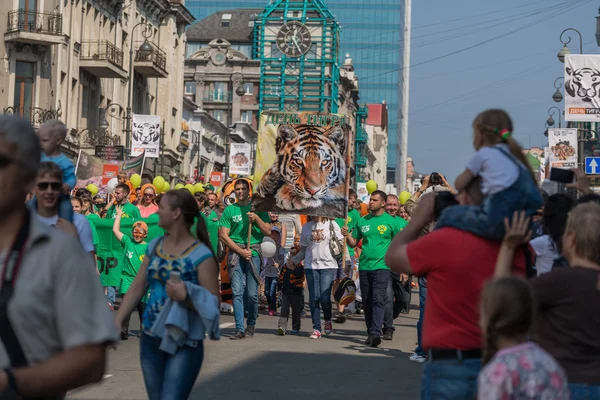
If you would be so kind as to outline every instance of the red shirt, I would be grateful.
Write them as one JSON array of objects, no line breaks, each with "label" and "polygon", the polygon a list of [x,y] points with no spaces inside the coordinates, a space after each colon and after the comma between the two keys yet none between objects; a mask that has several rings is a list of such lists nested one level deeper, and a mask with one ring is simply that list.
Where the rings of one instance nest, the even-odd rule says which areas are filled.
[{"label": "red shirt", "polygon": [[[467,232],[451,228],[444,228],[430,233],[409,244],[407,248],[407,253],[414,275],[427,277],[427,293],[422,338],[424,349],[450,349],[469,350],[482,348],[482,336],[479,326],[479,297],[484,284],[493,276],[497,257],[500,247],[500,242],[487,240]],[[515,257],[515,267],[520,274],[525,274],[525,259],[522,252]]]}]

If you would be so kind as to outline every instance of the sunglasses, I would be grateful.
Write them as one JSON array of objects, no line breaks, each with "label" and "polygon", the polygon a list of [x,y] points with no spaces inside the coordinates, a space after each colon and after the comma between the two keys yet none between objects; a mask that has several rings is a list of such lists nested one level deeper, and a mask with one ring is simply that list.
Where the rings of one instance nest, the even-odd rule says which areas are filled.
[{"label": "sunglasses", "polygon": [[147,197],[154,197],[155,195],[151,193],[145,193],[144,196]]},{"label": "sunglasses", "polygon": [[60,182],[38,182],[37,184],[37,188],[41,191],[45,191],[50,187],[52,191],[60,191],[62,188],[62,183]]}]

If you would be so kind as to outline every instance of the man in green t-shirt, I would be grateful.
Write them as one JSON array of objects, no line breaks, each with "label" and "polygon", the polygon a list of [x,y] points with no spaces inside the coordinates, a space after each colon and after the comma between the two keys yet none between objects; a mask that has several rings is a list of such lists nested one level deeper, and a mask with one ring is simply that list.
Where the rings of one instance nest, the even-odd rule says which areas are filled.
[{"label": "man in green t-shirt", "polygon": [[380,190],[372,192],[369,203],[369,214],[359,220],[356,228],[349,236],[347,228],[342,230],[342,234],[347,235],[347,242],[350,247],[355,247],[362,238],[362,250],[359,262],[359,278],[368,335],[365,344],[376,348],[381,342],[383,334],[382,329],[386,304],[388,300],[387,291],[390,278],[390,271],[385,262],[385,255],[395,235],[406,225],[405,221],[391,216],[385,212],[385,205],[387,197],[386,193]]},{"label": "man in green t-shirt", "polygon": [[111,195],[111,200],[109,203],[110,205],[107,210],[106,219],[115,219],[116,215],[116,205],[122,206],[123,214],[122,218],[127,219],[131,219],[135,221],[141,219],[141,215],[139,209],[135,206],[131,204],[128,200],[130,192],[129,186],[125,184],[118,184],[115,189],[114,194]]},{"label": "man in green t-shirt", "polygon": [[[261,259],[256,250],[248,249],[248,232],[250,220],[252,224],[250,246],[262,244],[264,235],[269,235],[271,231],[270,219],[267,212],[252,213],[248,182],[240,179],[236,181],[234,188],[237,202],[225,208],[219,223],[219,237],[228,250],[227,265],[232,291],[234,314],[236,326],[236,334],[229,338],[233,340],[238,340],[247,337],[253,337],[258,311],[258,300],[259,276],[261,264]],[[244,330],[244,293],[247,294],[248,315],[247,320],[247,329]]]},{"label": "man in green t-shirt", "polygon": [[[338,218],[334,221],[339,225],[340,229],[344,227],[346,221],[347,221],[347,228],[349,232],[354,231],[361,217],[357,209],[356,211],[357,194],[351,189],[349,190],[348,205],[348,213],[345,221],[344,218]],[[337,279],[340,280],[346,277],[353,279],[352,273],[354,269],[355,248],[348,246],[349,259],[347,259],[345,268],[341,267],[342,258],[338,257],[338,266],[339,266]],[[337,305],[338,312],[333,320],[335,323],[344,323],[346,320],[344,313],[345,306],[340,304]],[[336,287],[334,287],[331,292],[335,293]],[[337,286],[335,280],[333,285]]]}]

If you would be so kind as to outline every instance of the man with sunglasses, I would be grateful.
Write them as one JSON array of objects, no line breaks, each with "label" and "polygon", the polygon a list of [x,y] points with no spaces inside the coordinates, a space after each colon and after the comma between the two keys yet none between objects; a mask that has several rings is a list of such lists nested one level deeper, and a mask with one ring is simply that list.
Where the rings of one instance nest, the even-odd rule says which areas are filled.
[{"label": "man with sunglasses", "polygon": [[[0,398],[63,398],[67,391],[101,380],[104,372],[108,345],[118,339],[110,313],[106,305],[94,266],[76,239],[56,229],[49,228],[27,209],[24,201],[36,180],[41,150],[30,122],[20,118],[0,115],[0,186],[6,189],[0,191],[0,346]],[[42,193],[55,192],[52,184],[48,183]],[[61,194],[58,186],[56,198]]]}]

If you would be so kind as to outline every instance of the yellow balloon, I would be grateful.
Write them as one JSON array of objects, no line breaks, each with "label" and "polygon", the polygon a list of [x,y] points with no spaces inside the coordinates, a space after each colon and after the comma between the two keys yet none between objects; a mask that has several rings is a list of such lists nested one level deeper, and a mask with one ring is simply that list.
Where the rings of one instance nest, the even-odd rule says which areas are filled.
[{"label": "yellow balloon", "polygon": [[366,188],[369,195],[378,189],[377,183],[373,180],[369,180],[366,184]]},{"label": "yellow balloon", "polygon": [[404,205],[406,202],[411,196],[410,192],[404,191],[400,193],[400,194],[398,197],[399,200],[401,205]]},{"label": "yellow balloon", "polygon": [[138,174],[132,174],[129,180],[134,188],[138,188],[141,184],[142,180],[141,176]]},{"label": "yellow balloon", "polygon": [[194,189],[195,193],[200,192],[204,192],[205,190],[204,185],[200,183],[196,183],[194,186]]},{"label": "yellow balloon", "polygon": [[88,184],[86,187],[87,190],[90,191],[91,195],[94,196],[97,194],[99,189],[98,188],[95,184]]},{"label": "yellow balloon", "polygon": [[179,183],[175,185],[175,189],[177,190],[182,189],[185,187],[183,184]]},{"label": "yellow balloon", "polygon": [[170,186],[169,182],[165,182],[162,188],[162,192],[166,192],[170,190]]},{"label": "yellow balloon", "polygon": [[156,176],[153,181],[153,185],[159,190],[163,187],[165,183],[165,179],[161,176]]},{"label": "yellow balloon", "polygon": [[190,191],[191,194],[194,194],[195,192],[194,186],[191,184],[186,184],[185,187],[188,191]]}]

